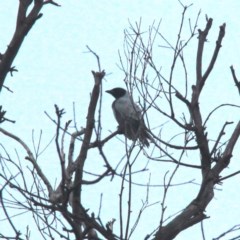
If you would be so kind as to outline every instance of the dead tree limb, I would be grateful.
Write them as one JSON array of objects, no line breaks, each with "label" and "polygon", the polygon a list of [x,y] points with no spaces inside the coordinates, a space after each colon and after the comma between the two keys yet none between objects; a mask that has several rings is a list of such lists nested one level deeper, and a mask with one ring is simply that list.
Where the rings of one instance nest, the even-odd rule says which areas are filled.
[{"label": "dead tree limb", "polygon": [[[1,54],[0,69],[0,93],[3,86],[6,77],[8,73],[8,72],[15,71],[17,70],[11,68],[13,61],[15,58],[25,38],[32,27],[38,19],[42,17],[42,13],[40,13],[41,10],[43,6],[46,2],[43,0],[35,0],[32,7],[32,0],[20,0],[19,3],[18,13],[16,26],[14,34],[11,41],[6,50],[5,53]],[[53,1],[49,1],[47,2],[52,2],[53,4]]]}]

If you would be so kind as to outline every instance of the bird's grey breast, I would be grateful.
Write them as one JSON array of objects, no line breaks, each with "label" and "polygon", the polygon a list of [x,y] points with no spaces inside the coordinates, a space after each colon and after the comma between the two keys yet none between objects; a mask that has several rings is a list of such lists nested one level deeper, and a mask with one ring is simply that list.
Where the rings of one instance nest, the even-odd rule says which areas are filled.
[{"label": "bird's grey breast", "polygon": [[116,115],[120,114],[122,118],[131,118],[137,120],[139,120],[141,117],[141,111],[137,104],[135,104],[129,96],[125,96],[115,100],[113,103],[113,110],[116,118]]}]

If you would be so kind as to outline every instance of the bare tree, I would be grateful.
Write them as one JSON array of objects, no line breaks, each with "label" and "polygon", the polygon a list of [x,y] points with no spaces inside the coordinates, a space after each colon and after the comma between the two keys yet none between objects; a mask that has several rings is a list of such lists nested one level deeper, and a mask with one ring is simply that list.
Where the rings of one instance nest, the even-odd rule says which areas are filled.
[{"label": "bare tree", "polygon": [[[205,209],[213,198],[216,184],[220,184],[226,179],[240,173],[239,170],[227,176],[221,178],[222,171],[229,165],[234,147],[240,135],[240,122],[235,123],[235,128],[227,140],[223,140],[227,127],[234,122],[222,122],[222,128],[217,135],[216,139],[212,139],[214,144],[209,143],[207,128],[208,122],[217,109],[227,106],[239,108],[239,105],[229,104],[221,104],[208,113],[206,119],[204,120],[199,106],[200,96],[204,88],[203,88],[213,69],[219,53],[225,33],[226,24],[221,25],[215,48],[208,65],[203,70],[203,52],[207,39],[208,34],[212,26],[213,19],[206,17],[206,26],[202,31],[200,28],[196,34],[198,16],[193,27],[190,26],[190,32],[188,40],[182,41],[181,37],[182,35],[185,18],[185,14],[188,7],[183,6],[183,12],[177,40],[174,46],[158,30],[159,26],[152,26],[149,30],[148,40],[146,41],[141,33],[141,22],[131,27],[131,31],[125,33],[126,47],[125,53],[127,61],[127,65],[122,61],[121,67],[124,71],[126,84],[131,92],[136,90],[142,98],[141,104],[148,116],[148,111],[154,111],[156,116],[161,115],[165,117],[178,127],[177,131],[166,139],[162,138],[160,134],[157,136],[155,132],[151,131],[155,148],[159,150],[162,154],[162,158],[175,163],[176,167],[168,181],[164,183],[165,190],[162,204],[163,204],[159,227],[156,231],[154,239],[173,239],[183,230],[206,219]],[[184,167],[200,169],[202,178],[198,194],[192,200],[180,213],[165,225],[163,224],[165,220],[164,212],[166,207],[164,199],[173,178],[180,167]],[[172,50],[173,56],[170,73],[168,77],[161,73],[161,66],[156,65],[156,48],[154,48],[154,42],[159,34],[165,45],[163,46]],[[196,79],[194,84],[188,78],[188,71],[184,54],[185,49],[189,42],[197,33],[198,37],[198,43],[196,61]],[[199,164],[195,165],[189,163],[189,156],[187,162],[184,156],[191,152],[198,152],[200,155]],[[176,66],[179,61],[184,74],[182,78],[178,78],[174,77],[175,72],[179,70]],[[186,106],[180,118],[177,110],[178,106],[178,101],[182,102]],[[174,138],[180,135],[184,136],[181,145],[172,144]],[[234,72],[233,67],[231,67],[234,81],[238,87],[238,82]],[[149,159],[153,160],[154,156],[149,156]],[[176,154],[172,154],[174,148]],[[155,159],[160,160],[158,155]],[[192,84],[191,89],[188,84]]]},{"label": "bare tree", "polygon": [[[121,141],[123,152],[119,154],[120,161],[115,165],[111,161],[106,147],[113,142],[120,132],[117,130],[106,137],[102,137],[103,124],[102,119],[102,83],[105,73],[101,68],[99,58],[95,52],[88,48],[97,58],[99,68],[97,72],[92,71],[94,83],[84,126],[80,131],[74,122],[68,121],[62,126],[62,116],[66,112],[55,104],[56,120],[49,116],[56,125],[55,142],[55,148],[60,168],[56,188],[41,166],[40,138],[33,150],[19,137],[1,128],[0,133],[22,145],[26,155],[25,159],[14,160],[8,153],[7,148],[2,146],[0,178],[4,181],[0,191],[0,198],[5,220],[11,227],[14,234],[8,236],[1,234],[1,238],[30,239],[30,233],[28,228],[25,235],[21,233],[15,220],[11,216],[13,207],[20,211],[30,211],[40,233],[44,239],[53,239],[57,236],[66,239],[129,239],[133,237],[146,210],[156,204],[160,204],[161,208],[158,218],[158,225],[143,238],[164,240],[173,239],[181,232],[207,218],[205,212],[206,208],[213,198],[216,185],[222,183],[227,179],[240,173],[240,170],[223,177],[219,174],[231,163],[234,148],[240,135],[240,122],[221,122],[221,131],[213,133],[218,137],[209,141],[208,135],[213,130],[208,128],[208,123],[217,111],[225,107],[239,109],[238,105],[231,103],[220,104],[203,117],[203,111],[200,107],[201,95],[204,90],[205,84],[213,70],[224,38],[226,25],[222,24],[219,29],[219,33],[213,53],[207,67],[203,66],[203,54],[208,34],[212,27],[213,19],[206,17],[206,25],[203,30],[197,30],[199,14],[194,23],[189,22],[189,32],[187,40],[182,40],[183,30],[186,25],[186,12],[189,7],[183,6],[183,11],[176,42],[174,45],[160,32],[160,24],[150,26],[147,32],[142,31],[141,23],[131,24],[129,29],[125,31],[124,46],[124,51],[119,53],[120,59],[120,66],[125,76],[124,80],[131,95],[139,94],[139,104],[143,110],[143,115],[146,120],[152,140],[150,150],[146,149],[137,141]],[[109,184],[119,184],[119,218],[103,221],[101,217],[101,200],[98,214],[90,211],[83,199],[83,188],[88,185],[95,189],[105,179],[110,179]],[[171,216],[166,216],[167,198],[170,188],[176,175],[184,167],[188,171],[197,170],[201,178],[197,195],[193,195],[191,200],[184,209],[180,209],[178,214]],[[133,185],[137,185],[133,176],[147,172],[151,173],[150,162],[157,163],[160,169],[165,164],[171,164],[165,175],[158,178],[162,180],[163,196],[156,202],[149,202],[150,181],[141,183],[147,192],[137,215],[133,217],[134,201]],[[184,53],[192,40],[198,38],[198,45],[196,51],[195,72],[195,81],[188,77],[189,67]],[[169,73],[162,69],[159,57],[162,49],[167,49],[172,57]],[[103,165],[100,173],[95,174],[95,166],[91,166],[91,172],[87,171],[86,163],[91,160],[91,152],[98,153],[99,164]],[[35,1],[33,11],[38,10],[29,27],[39,18],[39,6],[49,2]],[[1,68],[2,84],[11,66],[12,61],[7,67]],[[28,6],[32,1],[20,1],[19,15],[25,5],[24,17]],[[145,158],[146,166],[139,170],[138,163],[139,158]],[[238,88],[238,81],[232,66],[231,68],[232,76]],[[233,131],[228,133],[226,131],[231,124],[235,124]],[[27,168],[23,167],[22,161],[28,161]],[[87,174],[93,176],[93,180],[87,180]],[[70,132],[70,126],[75,127],[75,132]],[[168,134],[164,133],[164,128],[169,129]],[[15,51],[15,56],[21,44],[21,42]],[[105,193],[111,196],[111,190]],[[162,124],[166,119],[168,124]],[[194,156],[194,161],[188,156]],[[22,21],[18,20],[17,26]]]}]

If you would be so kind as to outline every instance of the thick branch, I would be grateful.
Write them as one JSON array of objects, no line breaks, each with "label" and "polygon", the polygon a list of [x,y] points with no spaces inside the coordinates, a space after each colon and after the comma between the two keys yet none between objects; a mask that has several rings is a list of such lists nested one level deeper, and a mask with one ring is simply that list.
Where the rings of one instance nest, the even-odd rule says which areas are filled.
[{"label": "thick branch", "polygon": [[94,76],[95,84],[93,88],[90,102],[88,110],[86,127],[85,128],[85,133],[82,144],[81,148],[80,153],[77,159],[77,169],[75,175],[74,183],[73,198],[73,212],[78,215],[82,214],[81,213],[81,209],[79,207],[81,203],[80,196],[81,190],[81,186],[83,174],[83,169],[85,161],[86,160],[90,142],[94,126],[94,117],[97,104],[99,96],[100,90],[101,81],[105,75],[105,71],[99,72],[93,72],[92,70],[92,72]]},{"label": "thick branch", "polygon": [[240,136],[240,121],[239,121],[226,147],[222,157],[217,163],[213,170],[209,170],[207,174],[204,176],[202,184],[199,192],[197,197],[186,207],[181,214],[180,214],[164,227],[160,228],[156,235],[156,240],[167,240],[174,239],[175,236],[185,229],[201,221],[207,217],[204,213],[205,209],[214,196],[214,187],[219,177],[219,173],[225,168],[226,168],[231,158],[233,149],[236,143]]},{"label": "thick branch", "polygon": [[19,4],[18,14],[16,27],[15,32],[11,41],[6,51],[3,55],[2,57],[2,61],[0,63],[0,93],[2,88],[7,74],[11,68],[12,63],[18,52],[25,37],[28,33],[37,19],[41,17],[40,11],[43,5],[43,0],[34,2],[34,6],[27,17],[26,15],[28,8],[32,1],[22,0]]},{"label": "thick branch", "polygon": [[199,41],[197,54],[196,67],[196,93],[195,91],[196,97],[196,103],[198,99],[198,98],[205,83],[205,82],[212,70],[216,61],[219,51],[220,50],[222,41],[225,34],[225,30],[226,24],[221,25],[218,38],[216,42],[216,46],[210,62],[204,74],[202,76],[202,60],[204,45],[207,39],[207,36],[212,24],[212,18],[211,18],[209,19],[208,19],[206,27],[204,31],[199,30]]},{"label": "thick branch", "polygon": [[220,26],[220,29],[218,38],[216,42],[216,46],[211,60],[207,69],[202,78],[201,86],[201,90],[203,86],[205,81],[208,77],[213,68],[217,58],[219,51],[220,50],[222,41],[225,34],[225,29],[226,25],[224,22],[224,24]]},{"label": "thick branch", "polygon": [[215,180],[213,175],[212,175],[210,171],[208,175],[203,182],[201,188],[197,197],[184,209],[182,213],[181,213],[165,226],[159,229],[159,230],[156,234],[156,238],[153,240],[171,240],[175,238],[180,232],[189,227],[190,227],[195,224],[198,223],[207,218],[207,217],[204,213],[206,207],[212,199],[214,195],[213,190]]},{"label": "thick branch", "polygon": [[199,38],[197,54],[196,67],[197,81],[196,86],[199,86],[201,81],[202,81],[202,57],[203,53],[204,45],[206,41],[207,36],[210,29],[211,28],[213,19],[211,18],[209,19],[208,20],[204,31],[201,31],[199,28]]},{"label": "thick branch", "polygon": [[[192,105],[189,111],[191,115],[195,126],[195,130],[194,131],[196,136],[196,140],[200,150],[201,158],[201,162],[203,174],[205,174],[210,169],[211,163],[211,158],[208,143],[207,135],[204,130],[206,130],[205,129],[202,123],[202,118],[201,114],[198,103],[197,105],[194,106]],[[193,98],[191,104],[193,104],[195,100]]]},{"label": "thick branch", "polygon": [[199,30],[199,38],[197,54],[196,67],[196,85],[192,87],[192,96],[191,103],[189,109],[191,115],[194,122],[196,139],[200,149],[201,159],[203,174],[206,174],[209,170],[211,166],[210,154],[209,149],[207,137],[204,127],[202,123],[202,118],[198,102],[200,94],[205,82],[213,68],[219,52],[221,45],[222,40],[225,34],[225,23],[220,28],[218,39],[217,39],[214,53],[207,69],[202,77],[202,60],[204,45],[207,38],[208,33],[212,25],[212,18],[208,19],[208,20],[204,31]]}]

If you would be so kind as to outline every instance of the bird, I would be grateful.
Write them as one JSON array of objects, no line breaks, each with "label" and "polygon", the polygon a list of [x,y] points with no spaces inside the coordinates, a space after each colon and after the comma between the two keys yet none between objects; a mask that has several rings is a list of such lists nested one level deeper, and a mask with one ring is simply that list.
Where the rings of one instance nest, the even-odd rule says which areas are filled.
[{"label": "bird", "polygon": [[148,130],[144,122],[142,111],[139,106],[135,103],[134,102],[129,92],[122,88],[118,87],[110,90],[105,91],[112,95],[115,99],[112,104],[112,107],[114,115],[119,125],[119,133],[123,134],[129,139],[134,141],[139,140],[142,145],[145,146],[149,147],[149,141],[151,138],[148,132]]}]

